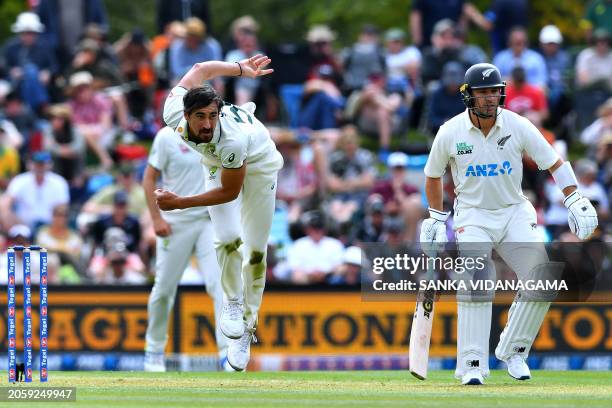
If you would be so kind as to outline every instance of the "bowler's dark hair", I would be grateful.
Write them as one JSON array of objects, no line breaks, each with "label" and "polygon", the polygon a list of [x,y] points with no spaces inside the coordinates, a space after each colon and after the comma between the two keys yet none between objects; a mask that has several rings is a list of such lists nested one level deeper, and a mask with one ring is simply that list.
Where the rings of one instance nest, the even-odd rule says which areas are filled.
[{"label": "bowler's dark hair", "polygon": [[212,103],[216,103],[219,110],[222,108],[223,102],[212,86],[208,84],[205,84],[200,87],[192,88],[183,96],[184,111],[188,114],[190,114],[194,111],[206,107]]}]

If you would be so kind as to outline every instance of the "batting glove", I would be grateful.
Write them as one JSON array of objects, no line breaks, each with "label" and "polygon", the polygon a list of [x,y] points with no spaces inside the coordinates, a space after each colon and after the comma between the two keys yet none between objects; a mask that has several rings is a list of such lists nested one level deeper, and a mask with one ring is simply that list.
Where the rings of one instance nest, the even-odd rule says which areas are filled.
[{"label": "batting glove", "polygon": [[447,242],[446,227],[445,223],[451,212],[444,212],[429,208],[430,219],[429,217],[422,222],[420,236],[421,248],[426,255],[432,257],[436,256],[438,252],[442,250]]},{"label": "batting glove", "polygon": [[579,238],[583,240],[590,236],[598,226],[598,220],[596,210],[588,199],[582,196],[578,191],[574,191],[564,199],[564,204],[568,210],[568,223],[571,231]]}]

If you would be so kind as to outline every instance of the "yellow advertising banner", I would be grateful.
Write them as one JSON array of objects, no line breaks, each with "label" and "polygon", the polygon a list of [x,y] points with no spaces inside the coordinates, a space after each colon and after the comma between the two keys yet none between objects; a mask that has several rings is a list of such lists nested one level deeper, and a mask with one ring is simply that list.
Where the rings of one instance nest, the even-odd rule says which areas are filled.
[{"label": "yellow advertising banner", "polygon": [[[414,309],[414,302],[364,302],[359,292],[335,291],[270,291],[266,292],[260,314],[257,332],[258,344],[253,346],[253,353],[296,355],[320,355],[405,353],[408,347],[411,322]],[[139,352],[143,350],[147,319],[147,302],[150,288],[76,287],[49,290],[49,318],[50,322],[49,351]],[[578,304],[559,303],[551,306],[534,346],[534,352],[612,352],[612,303]],[[215,352],[214,317],[211,300],[201,288],[181,288],[177,294],[175,307],[170,316],[168,352],[202,354]],[[454,356],[456,346],[456,306],[454,302],[440,302],[436,304],[430,352],[433,357]],[[491,341],[493,348],[505,323],[509,301],[494,305]],[[6,328],[6,292],[0,295],[0,350],[7,349]],[[33,296],[34,334],[38,331],[38,298]],[[21,322],[22,314],[18,308],[17,322]],[[18,324],[18,340],[21,336],[22,327]]]}]

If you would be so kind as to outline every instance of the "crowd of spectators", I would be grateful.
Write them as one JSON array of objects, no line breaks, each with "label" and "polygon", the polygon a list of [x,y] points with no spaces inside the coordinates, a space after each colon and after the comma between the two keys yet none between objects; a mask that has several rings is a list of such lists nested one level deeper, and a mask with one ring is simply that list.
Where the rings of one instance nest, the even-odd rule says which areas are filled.
[{"label": "crowd of spectators", "polygon": [[[363,26],[353,44],[340,45],[333,27],[315,24],[305,32],[303,44],[262,44],[258,38],[260,26],[252,16],[238,16],[226,33],[211,34],[208,2],[158,2],[158,34],[151,39],[137,27],[114,42],[108,37],[109,22],[102,0],[81,1],[82,7],[66,7],[67,2],[40,0],[36,8],[21,13],[11,27],[13,33],[0,50],[0,257],[9,245],[34,243],[50,249],[50,281],[57,284],[94,283],[140,284],[152,281],[155,237],[140,181],[151,141],[162,125],[161,108],[169,89],[196,62],[211,60],[236,61],[263,51],[272,57],[275,73],[270,77],[216,79],[212,84],[224,99],[239,105],[252,101],[257,103],[257,116],[266,123],[286,162],[278,181],[278,201],[268,255],[268,281],[298,284],[359,284],[360,247],[375,242],[390,251],[409,248],[417,241],[420,222],[426,215],[422,171],[434,134],[444,122],[465,109],[458,94],[465,70],[474,63],[491,62],[498,66],[507,83],[505,107],[530,119],[565,160],[572,160],[583,193],[597,208],[601,225],[592,239],[609,241],[609,207],[612,178],[612,2],[591,0],[581,23],[585,45],[566,46],[561,30],[552,24],[539,28],[539,35],[530,45],[527,0],[493,0],[488,10],[480,11],[468,1],[414,0],[407,27]],[[544,240],[570,240],[563,197],[547,175],[525,157],[524,191],[536,208]],[[469,29],[486,30],[491,41],[485,49],[465,41]],[[452,209],[453,187],[448,173],[445,177],[445,209]]]}]

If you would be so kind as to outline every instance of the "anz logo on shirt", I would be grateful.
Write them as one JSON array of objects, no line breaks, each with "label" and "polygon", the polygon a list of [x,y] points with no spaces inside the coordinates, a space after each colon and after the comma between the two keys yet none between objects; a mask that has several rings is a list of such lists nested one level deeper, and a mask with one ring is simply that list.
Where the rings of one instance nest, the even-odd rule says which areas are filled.
[{"label": "anz logo on shirt", "polygon": [[466,170],[465,177],[492,177],[505,175],[509,175],[512,173],[512,169],[511,165],[509,161],[505,161],[500,165],[496,163],[469,165]]}]

